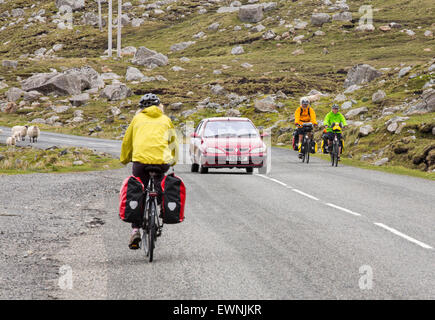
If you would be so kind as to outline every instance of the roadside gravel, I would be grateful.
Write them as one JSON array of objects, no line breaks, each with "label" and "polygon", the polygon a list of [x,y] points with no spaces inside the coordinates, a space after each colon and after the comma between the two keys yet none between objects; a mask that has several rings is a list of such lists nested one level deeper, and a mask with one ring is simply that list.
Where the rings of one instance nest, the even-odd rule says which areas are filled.
[{"label": "roadside gravel", "polygon": [[[0,299],[54,299],[62,297],[62,293],[58,285],[60,275],[59,271],[64,262],[59,260],[59,253],[68,249],[71,239],[78,237],[90,237],[103,225],[107,215],[115,215],[117,212],[108,212],[105,205],[108,199],[118,193],[122,181],[131,171],[130,166],[121,169],[95,172],[60,174],[0,175]],[[80,259],[82,257],[68,257],[68,260]],[[79,249],[74,251],[77,255],[81,254]]]}]

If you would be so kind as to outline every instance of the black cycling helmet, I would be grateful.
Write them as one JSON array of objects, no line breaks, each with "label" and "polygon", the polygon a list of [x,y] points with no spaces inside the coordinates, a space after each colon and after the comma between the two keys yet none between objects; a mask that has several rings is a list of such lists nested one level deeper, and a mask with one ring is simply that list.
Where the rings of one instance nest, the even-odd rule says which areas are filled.
[{"label": "black cycling helmet", "polygon": [[141,98],[139,103],[141,107],[148,107],[154,105],[158,106],[160,104],[160,100],[157,95],[156,95],[152,93],[148,93],[144,95]]},{"label": "black cycling helmet", "polygon": [[339,110],[339,105],[335,104],[333,104],[332,107],[332,109],[336,109]]}]

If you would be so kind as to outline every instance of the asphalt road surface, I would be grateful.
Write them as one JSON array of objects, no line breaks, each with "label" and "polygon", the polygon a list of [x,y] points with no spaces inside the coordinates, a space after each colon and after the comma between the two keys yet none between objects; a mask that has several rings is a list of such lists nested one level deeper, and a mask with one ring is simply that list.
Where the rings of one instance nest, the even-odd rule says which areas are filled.
[{"label": "asphalt road surface", "polygon": [[[207,174],[191,173],[189,164],[178,164],[174,170],[184,181],[187,187],[186,220],[181,225],[164,225],[163,234],[157,241],[153,264],[147,263],[142,250],[132,251],[127,248],[131,227],[118,219],[118,191],[123,178],[130,174],[130,167],[97,173],[25,175],[15,178],[0,176],[0,186],[22,179],[38,181],[39,189],[58,183],[59,194],[50,190],[51,201],[70,200],[64,211],[71,217],[90,212],[83,209],[84,204],[98,214],[101,223],[83,232],[63,233],[63,246],[48,246],[52,263],[45,262],[39,272],[65,267],[72,276],[71,286],[59,288],[58,276],[53,272],[45,289],[38,289],[37,281],[30,279],[25,283],[25,287],[50,291],[49,298],[74,299],[435,299],[435,209],[435,185],[433,181],[344,166],[334,168],[327,162],[313,157],[308,165],[301,163],[294,151],[273,148],[271,173],[247,175],[243,170],[212,170]],[[120,142],[43,133],[36,146],[73,145],[89,147],[119,155]],[[0,297],[20,290],[20,279],[15,277],[12,287],[4,271],[0,271]],[[3,211],[10,212],[19,207],[2,188]],[[33,201],[31,188],[23,190],[30,213],[35,203],[43,207],[45,202]],[[2,270],[13,270],[7,259],[3,259]],[[13,228],[21,220],[10,218],[7,228]],[[9,242],[4,229],[0,235],[3,239],[2,246]],[[62,212],[57,212],[59,229],[62,224]],[[79,224],[67,223],[75,228],[81,228]],[[44,233],[55,232],[54,226]],[[99,189],[94,181],[105,186]]]}]

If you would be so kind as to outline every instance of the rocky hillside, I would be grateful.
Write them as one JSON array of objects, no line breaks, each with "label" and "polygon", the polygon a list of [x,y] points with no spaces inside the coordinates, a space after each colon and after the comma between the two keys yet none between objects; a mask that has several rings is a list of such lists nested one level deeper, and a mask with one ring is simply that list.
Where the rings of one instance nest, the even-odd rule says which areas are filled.
[{"label": "rocky hillside", "polygon": [[[385,166],[396,165],[431,172],[435,170],[435,130],[434,49],[434,8],[432,0],[386,0],[360,1],[300,0],[271,2],[259,0],[228,1],[224,0],[197,1],[181,0],[132,0],[123,2],[121,58],[114,49],[112,58],[107,56],[107,1],[102,1],[103,27],[99,30],[97,1],[73,0],[32,1],[28,0],[0,0],[0,57],[1,63],[0,100],[0,125],[35,123],[47,130],[120,139],[129,122],[136,112],[138,99],[144,92],[153,92],[161,96],[167,111],[178,127],[182,127],[187,119],[197,123],[202,117],[227,115],[250,117],[259,127],[272,128],[274,144],[288,145],[291,139],[293,114],[301,96],[309,96],[320,120],[325,116],[333,102],[339,103],[351,125],[346,135],[345,157]],[[117,1],[113,2],[113,45],[116,50]],[[359,19],[368,15],[367,5],[371,5],[373,21],[361,23]],[[72,19],[58,9],[64,4],[72,8]]]}]

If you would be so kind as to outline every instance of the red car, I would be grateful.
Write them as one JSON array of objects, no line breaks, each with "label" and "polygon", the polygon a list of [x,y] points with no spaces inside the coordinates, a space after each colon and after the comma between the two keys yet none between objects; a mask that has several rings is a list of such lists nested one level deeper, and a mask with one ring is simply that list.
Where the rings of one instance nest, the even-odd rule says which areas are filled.
[{"label": "red car", "polygon": [[254,168],[260,168],[261,173],[266,172],[266,165],[267,147],[263,141],[263,137],[252,122],[248,118],[219,117],[217,118],[208,118],[201,121],[191,135],[190,148],[190,155],[192,163],[191,168],[192,172],[208,173],[208,168],[245,168],[248,173],[252,173]]}]

